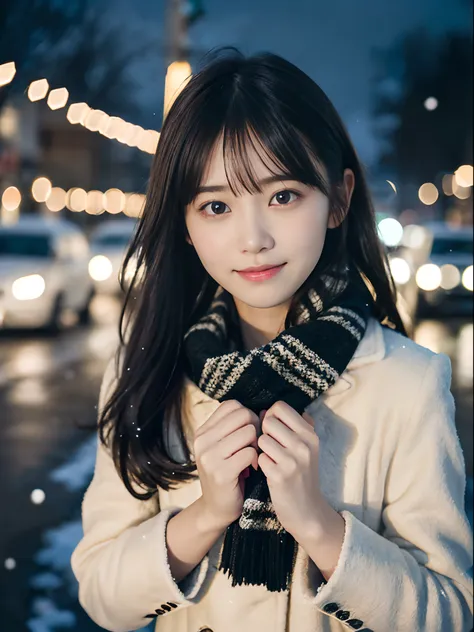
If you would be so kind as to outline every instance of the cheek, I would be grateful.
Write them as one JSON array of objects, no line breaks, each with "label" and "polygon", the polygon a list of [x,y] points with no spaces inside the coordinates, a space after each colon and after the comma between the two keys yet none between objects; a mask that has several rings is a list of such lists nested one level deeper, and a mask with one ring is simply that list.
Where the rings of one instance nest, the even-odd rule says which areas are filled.
[{"label": "cheek", "polygon": [[282,235],[292,252],[306,253],[314,257],[319,257],[323,247],[326,235],[327,229],[328,214],[327,209],[318,205],[318,207],[305,210],[305,214],[300,217],[298,221],[293,222],[290,229],[282,233]]},{"label": "cheek", "polygon": [[195,225],[197,226],[188,225],[188,230],[194,247],[204,267],[210,272],[215,266],[222,267],[222,264],[229,252],[229,247],[225,238],[221,231],[212,230],[202,225]]}]

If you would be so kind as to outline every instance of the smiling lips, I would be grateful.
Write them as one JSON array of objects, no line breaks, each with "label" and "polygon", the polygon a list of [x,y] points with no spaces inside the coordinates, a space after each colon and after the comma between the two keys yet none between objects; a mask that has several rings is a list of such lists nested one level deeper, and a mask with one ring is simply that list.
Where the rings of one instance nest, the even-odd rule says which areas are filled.
[{"label": "smiling lips", "polygon": [[242,277],[248,280],[255,281],[262,281],[271,278],[277,274],[286,264],[285,263],[277,266],[270,266],[266,265],[257,267],[249,268],[243,270],[237,271]]}]

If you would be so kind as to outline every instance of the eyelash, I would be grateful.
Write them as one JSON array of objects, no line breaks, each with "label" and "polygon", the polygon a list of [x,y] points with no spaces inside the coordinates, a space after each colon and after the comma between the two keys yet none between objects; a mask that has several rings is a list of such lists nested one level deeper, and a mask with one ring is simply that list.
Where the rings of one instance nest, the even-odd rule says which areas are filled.
[{"label": "eyelash", "polygon": [[[285,207],[289,206],[293,203],[301,198],[302,194],[294,190],[288,189],[284,189],[279,191],[273,195],[272,200],[281,193],[287,192],[296,196],[296,200],[291,201],[287,204],[278,204],[272,206],[278,206]],[[224,213],[217,215],[210,215],[205,213],[205,209],[211,204],[217,202],[221,202],[218,200],[212,200],[207,202],[198,209],[199,213],[209,218],[212,217],[219,217],[226,214],[228,213]]]}]

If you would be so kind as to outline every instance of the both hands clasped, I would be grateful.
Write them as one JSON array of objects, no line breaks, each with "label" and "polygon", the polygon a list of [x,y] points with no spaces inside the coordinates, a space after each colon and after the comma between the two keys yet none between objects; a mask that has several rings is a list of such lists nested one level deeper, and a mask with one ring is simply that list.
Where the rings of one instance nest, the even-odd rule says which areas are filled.
[{"label": "both hands clasped", "polygon": [[327,509],[327,502],[320,492],[318,469],[319,457],[319,440],[314,428],[314,421],[306,412],[301,415],[285,402],[279,401],[258,416],[234,399],[223,403],[196,432],[194,446],[195,457],[202,489],[202,496],[206,509],[217,525],[224,529],[241,515],[243,504],[245,471],[249,466],[260,467],[266,477],[273,506],[282,526],[295,537],[308,525],[317,523],[318,517]]}]

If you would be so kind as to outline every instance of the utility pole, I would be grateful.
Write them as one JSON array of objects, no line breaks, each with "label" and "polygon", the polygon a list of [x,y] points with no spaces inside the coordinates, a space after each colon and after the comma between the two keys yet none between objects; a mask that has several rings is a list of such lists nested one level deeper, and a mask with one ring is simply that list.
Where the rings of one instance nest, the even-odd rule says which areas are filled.
[{"label": "utility pole", "polygon": [[167,16],[167,31],[168,37],[167,46],[166,63],[167,67],[175,61],[188,61],[189,50],[188,33],[188,19],[183,0],[168,0]]},{"label": "utility pole", "polygon": [[188,27],[204,14],[202,0],[168,0],[166,20],[167,30],[166,61],[167,70],[165,82],[164,117],[166,117],[168,111],[177,95],[191,77],[191,67],[189,61],[189,50]]}]

